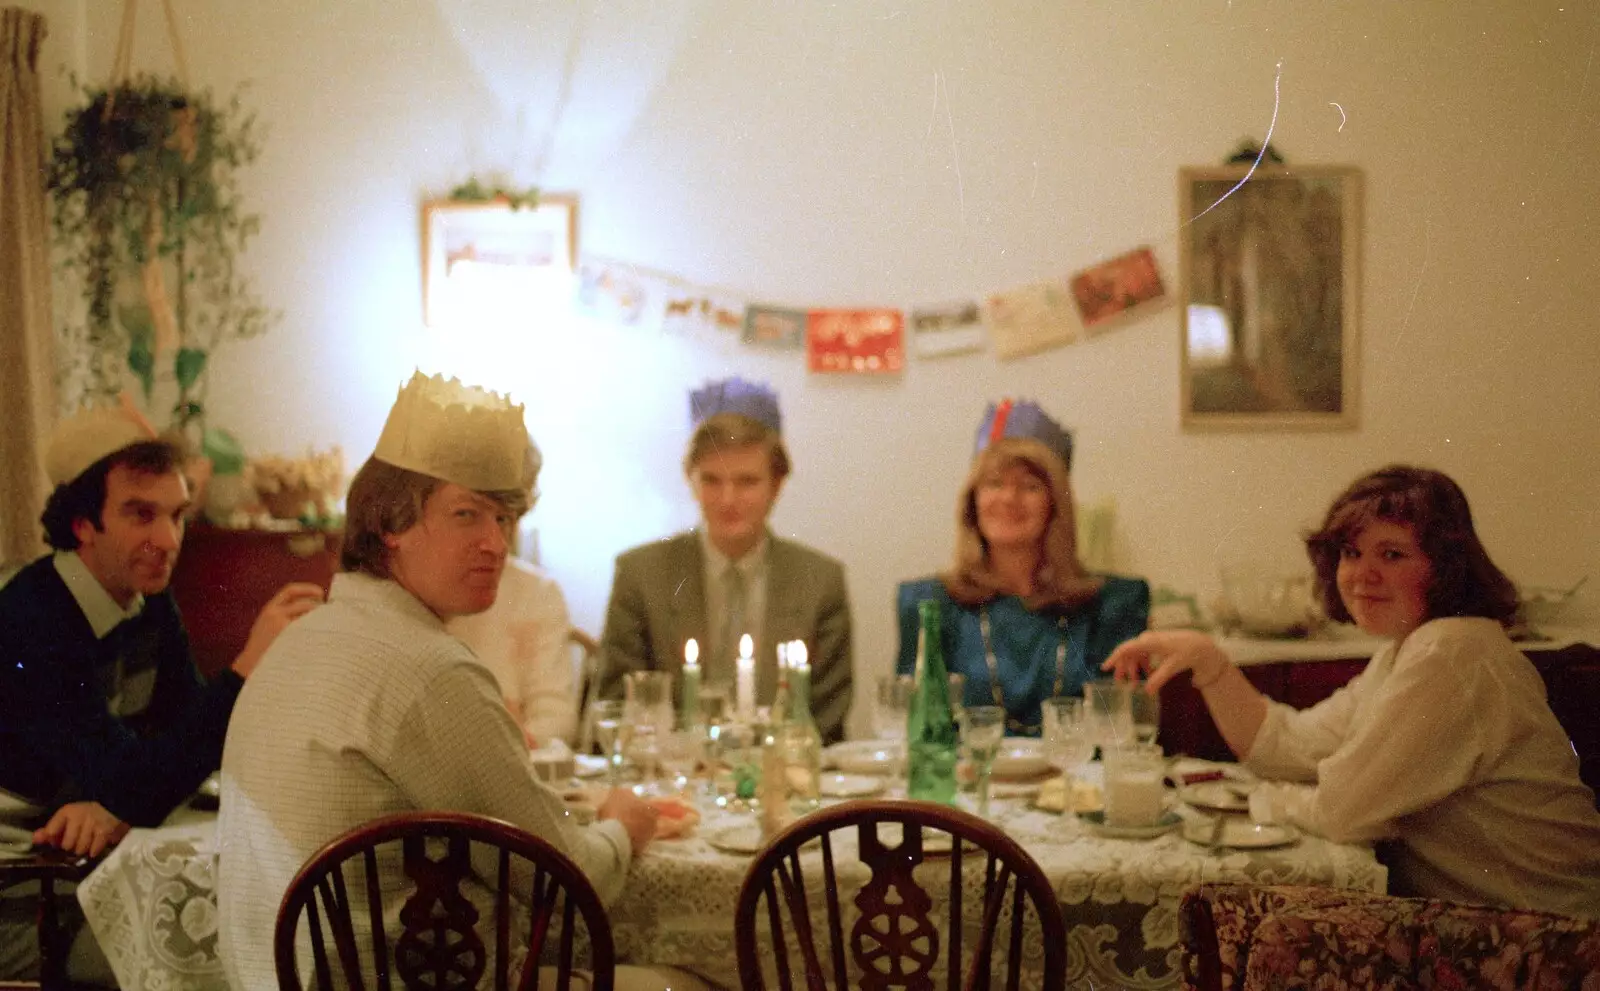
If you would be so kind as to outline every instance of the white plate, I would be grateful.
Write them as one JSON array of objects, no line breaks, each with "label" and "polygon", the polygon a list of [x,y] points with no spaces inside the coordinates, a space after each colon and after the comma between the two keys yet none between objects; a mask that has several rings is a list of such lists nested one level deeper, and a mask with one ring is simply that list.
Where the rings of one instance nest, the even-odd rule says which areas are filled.
[{"label": "white plate", "polygon": [[598,755],[579,754],[574,756],[575,769],[574,774],[577,778],[583,779],[598,777],[605,774],[607,770],[607,759]]},{"label": "white plate", "polygon": [[726,823],[710,828],[702,828],[701,835],[710,846],[723,852],[744,855],[753,854],[762,848],[763,844],[759,823],[752,820]]},{"label": "white plate", "polygon": [[1204,846],[1233,849],[1262,849],[1287,846],[1299,841],[1299,833],[1289,825],[1258,824],[1244,818],[1235,816],[1224,816],[1222,833],[1215,844],[1210,841],[1215,819],[1195,817],[1184,820],[1183,834],[1185,839]]},{"label": "white plate", "polygon": [[822,796],[844,798],[871,796],[880,793],[885,789],[885,782],[881,777],[837,772],[826,772],[821,775],[819,782],[819,791]]},{"label": "white plate", "polygon": [[1170,811],[1164,813],[1156,823],[1143,826],[1133,826],[1115,825],[1106,823],[1103,810],[1098,809],[1077,814],[1079,819],[1092,831],[1103,837],[1125,839],[1145,839],[1157,837],[1164,834],[1183,820],[1175,813]]},{"label": "white plate", "polygon": [[841,772],[852,774],[875,774],[880,775],[888,773],[896,762],[900,761],[904,752],[904,743],[900,741],[879,740],[842,741],[826,748],[824,754],[827,763]]},{"label": "white plate", "polygon": [[1041,740],[1033,738],[1017,737],[1005,739],[991,767],[992,778],[1018,779],[1041,775],[1052,769]]},{"label": "white plate", "polygon": [[1210,811],[1247,812],[1249,808],[1248,791],[1239,783],[1224,781],[1208,781],[1180,787],[1177,794],[1180,800],[1193,807]]}]

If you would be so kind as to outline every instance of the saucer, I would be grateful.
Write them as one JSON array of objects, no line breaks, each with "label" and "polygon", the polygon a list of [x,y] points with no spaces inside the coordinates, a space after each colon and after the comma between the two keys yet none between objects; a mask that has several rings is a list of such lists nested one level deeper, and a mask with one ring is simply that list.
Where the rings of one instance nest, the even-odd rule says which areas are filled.
[{"label": "saucer", "polygon": [[1177,792],[1178,798],[1190,806],[1207,811],[1248,812],[1249,808],[1248,792],[1242,784],[1223,780],[1211,781],[1181,786]]},{"label": "saucer", "polygon": [[905,746],[903,741],[881,740],[842,741],[824,749],[825,763],[842,772],[849,774],[881,775],[890,772],[903,757]]},{"label": "saucer", "polygon": [[711,828],[702,828],[701,835],[708,844],[721,852],[744,855],[754,854],[762,848],[763,842],[759,823],[753,820],[721,824]]},{"label": "saucer", "polygon": [[1106,822],[1103,808],[1078,813],[1079,819],[1091,830],[1099,835],[1109,838],[1132,839],[1145,839],[1154,838],[1164,834],[1183,821],[1175,812],[1169,811],[1163,813],[1162,817],[1153,824],[1138,826],[1111,825]]},{"label": "saucer", "polygon": [[1259,824],[1239,816],[1223,816],[1222,821],[1222,830],[1216,841],[1212,843],[1211,836],[1216,819],[1192,818],[1185,821],[1183,833],[1185,839],[1202,846],[1231,849],[1266,849],[1292,845],[1299,840],[1299,833],[1291,826],[1275,824]]},{"label": "saucer", "polygon": [[819,792],[822,796],[843,798],[862,797],[878,794],[885,790],[885,783],[882,777],[838,772],[824,772],[819,779]]}]

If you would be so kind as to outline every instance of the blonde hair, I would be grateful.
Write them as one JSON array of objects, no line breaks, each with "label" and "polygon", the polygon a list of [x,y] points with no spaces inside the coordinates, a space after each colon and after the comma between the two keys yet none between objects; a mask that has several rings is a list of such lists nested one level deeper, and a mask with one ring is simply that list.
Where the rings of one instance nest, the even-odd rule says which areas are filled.
[{"label": "blonde hair", "polygon": [[1103,581],[1088,574],[1077,555],[1075,503],[1067,470],[1058,456],[1042,443],[1030,438],[1002,438],[987,446],[974,460],[958,500],[956,546],[953,568],[940,577],[952,599],[965,606],[983,605],[1004,593],[1000,581],[990,565],[987,545],[978,527],[976,491],[984,477],[1018,465],[1046,484],[1052,505],[1043,536],[1035,590],[1024,602],[1032,610],[1051,606],[1071,610],[1096,598]]},{"label": "blonde hair", "polygon": [[760,446],[768,452],[774,481],[782,481],[791,470],[789,455],[779,433],[757,420],[740,413],[724,411],[709,416],[697,426],[691,438],[684,462],[685,475],[692,475],[700,460],[721,450]]}]

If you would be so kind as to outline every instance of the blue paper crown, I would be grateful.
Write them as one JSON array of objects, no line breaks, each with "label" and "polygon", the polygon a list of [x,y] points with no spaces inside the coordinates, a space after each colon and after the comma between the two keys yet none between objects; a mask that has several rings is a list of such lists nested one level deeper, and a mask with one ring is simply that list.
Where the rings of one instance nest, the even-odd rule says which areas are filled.
[{"label": "blue paper crown", "polygon": [[1008,398],[997,403],[989,403],[977,433],[974,454],[979,453],[995,441],[1004,437],[1029,438],[1039,441],[1059,456],[1065,468],[1070,471],[1072,463],[1073,445],[1072,435],[1031,400],[1015,401]]},{"label": "blue paper crown", "polygon": [[690,394],[690,414],[691,426],[696,426],[712,415],[725,412],[738,413],[765,425],[776,433],[781,433],[781,417],[776,394],[764,384],[745,381],[737,377],[709,383]]}]

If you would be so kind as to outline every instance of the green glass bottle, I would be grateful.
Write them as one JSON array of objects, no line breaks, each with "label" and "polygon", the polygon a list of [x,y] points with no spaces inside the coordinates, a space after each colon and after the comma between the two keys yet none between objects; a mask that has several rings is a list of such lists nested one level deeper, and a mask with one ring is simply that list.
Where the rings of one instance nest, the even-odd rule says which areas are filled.
[{"label": "green glass bottle", "polygon": [[908,798],[953,805],[956,795],[956,770],[959,742],[949,697],[949,679],[943,657],[939,603],[933,599],[919,602],[920,632],[915,674],[915,686],[909,710],[907,728]]},{"label": "green glass bottle", "polygon": [[816,809],[820,801],[820,786],[822,745],[820,733],[811,709],[810,668],[805,658],[803,643],[796,642],[791,648],[791,653],[798,653],[798,661],[793,656],[787,668],[790,708],[789,767],[791,808],[799,815]]}]

